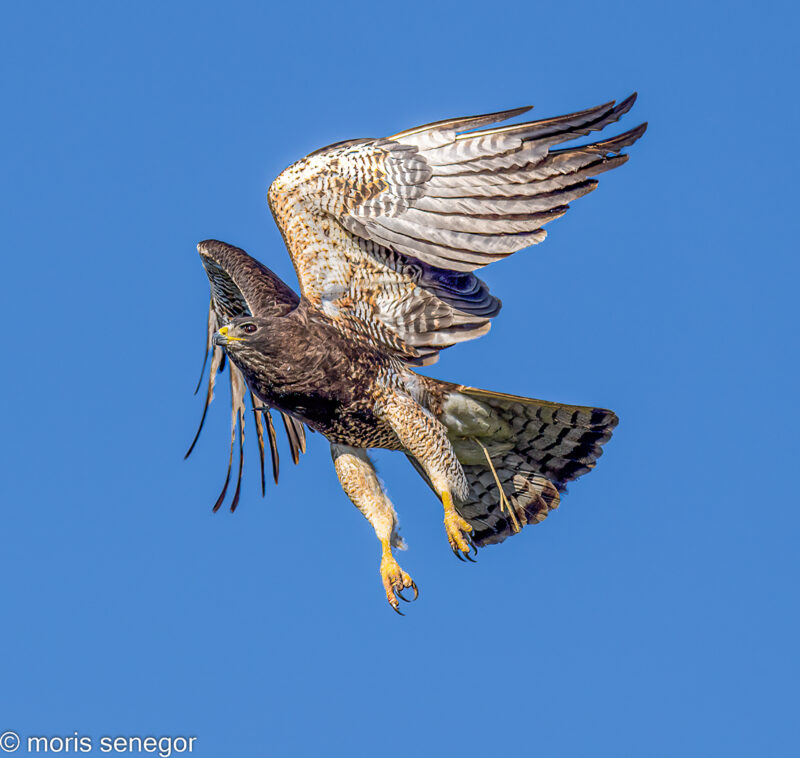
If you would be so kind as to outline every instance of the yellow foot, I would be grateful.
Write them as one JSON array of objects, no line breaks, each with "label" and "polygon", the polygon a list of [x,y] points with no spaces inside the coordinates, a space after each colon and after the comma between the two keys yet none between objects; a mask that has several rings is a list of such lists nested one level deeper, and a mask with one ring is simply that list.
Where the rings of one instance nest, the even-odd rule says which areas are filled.
[{"label": "yellow foot", "polygon": [[444,523],[449,544],[455,555],[460,558],[464,557],[468,558],[472,547],[472,541],[469,534],[472,530],[471,526],[465,519],[460,516],[454,508],[445,510]]},{"label": "yellow foot", "polygon": [[402,593],[404,589],[412,588],[414,595],[413,600],[417,599],[419,593],[416,584],[407,573],[402,570],[397,562],[390,553],[385,551],[381,561],[380,570],[381,577],[386,593],[388,602],[399,615],[405,615],[399,609],[398,597],[407,603],[412,601],[404,597]]}]

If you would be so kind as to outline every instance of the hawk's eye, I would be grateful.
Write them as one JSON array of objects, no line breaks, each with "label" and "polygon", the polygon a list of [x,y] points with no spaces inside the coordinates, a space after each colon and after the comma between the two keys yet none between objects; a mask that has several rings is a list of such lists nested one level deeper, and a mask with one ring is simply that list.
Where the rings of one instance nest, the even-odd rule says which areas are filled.
[{"label": "hawk's eye", "polygon": [[246,333],[253,333],[257,330],[257,326],[255,324],[249,323],[244,325],[243,324],[242,330]]}]

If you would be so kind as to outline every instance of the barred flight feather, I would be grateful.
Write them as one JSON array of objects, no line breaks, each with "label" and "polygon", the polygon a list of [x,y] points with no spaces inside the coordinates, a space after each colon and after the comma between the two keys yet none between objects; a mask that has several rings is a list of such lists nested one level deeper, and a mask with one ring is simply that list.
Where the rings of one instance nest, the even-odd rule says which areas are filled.
[{"label": "barred flight feather", "polygon": [[[211,286],[212,295],[209,308],[205,358],[199,384],[202,383],[213,333],[227,321],[238,316],[282,312],[295,308],[299,300],[298,296],[267,268],[238,248],[213,240],[199,243],[198,249]],[[230,369],[232,427],[230,456],[225,483],[213,510],[218,510],[224,500],[230,480],[234,446],[238,430],[240,452],[237,484],[231,505],[231,511],[238,505],[242,477],[245,404],[244,398],[245,384],[240,372],[231,364]],[[209,407],[213,399],[217,374],[223,369],[225,355],[222,348],[214,346],[212,352],[205,402],[199,426],[185,457],[192,453],[202,431]],[[297,462],[300,452],[305,452],[305,434],[302,425],[294,419],[286,422],[292,459]],[[262,494],[265,494],[264,465],[264,439],[262,421],[253,402],[261,470]],[[270,451],[274,478],[277,484],[279,465],[277,442],[271,418],[267,412]]]},{"label": "barred flight feather", "polygon": [[[500,306],[482,290],[485,285],[476,278],[469,285],[480,290],[478,299],[440,285],[440,277],[425,277],[423,266],[464,275],[542,240],[547,236],[541,227],[563,214],[571,202],[596,188],[596,176],[621,164],[626,157],[609,158],[642,135],[644,125],[607,141],[561,150],[553,146],[604,128],[624,115],[635,102],[634,94],[616,105],[613,101],[565,116],[497,127],[493,125],[528,111],[524,108],[433,123],[401,132],[385,139],[356,140],[327,147],[288,167],[269,188],[269,204],[290,250],[304,295],[334,317],[379,322],[398,335],[402,345],[446,347],[466,338],[468,332],[478,337]],[[376,335],[377,342],[411,364],[420,361],[385,333]],[[452,332],[462,312],[482,317],[464,332]],[[425,313],[437,312],[436,318],[419,318],[420,290],[424,290]],[[437,339],[419,329],[440,330]],[[443,303],[449,315],[436,309],[436,301]]]},{"label": "barred flight feather", "polygon": [[[448,430],[448,436],[461,462],[470,485],[470,498],[458,506],[460,512],[475,528],[474,540],[478,546],[499,542],[515,532],[515,520],[522,525],[541,522],[557,504],[568,483],[591,470],[602,453],[602,447],[610,438],[619,420],[613,412],[604,409],[565,405],[430,380],[440,389],[444,399],[439,418]],[[503,501],[508,501],[514,509],[514,514],[504,512]],[[498,480],[503,492],[498,492]]]}]

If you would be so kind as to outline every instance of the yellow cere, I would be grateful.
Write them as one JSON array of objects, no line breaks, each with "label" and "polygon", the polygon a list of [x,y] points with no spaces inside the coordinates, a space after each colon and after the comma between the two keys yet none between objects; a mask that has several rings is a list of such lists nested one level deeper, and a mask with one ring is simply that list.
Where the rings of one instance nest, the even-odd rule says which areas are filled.
[{"label": "yellow cere", "polygon": [[229,341],[244,341],[244,338],[230,336],[228,333],[228,326],[224,326],[220,328],[218,333],[223,336]]}]

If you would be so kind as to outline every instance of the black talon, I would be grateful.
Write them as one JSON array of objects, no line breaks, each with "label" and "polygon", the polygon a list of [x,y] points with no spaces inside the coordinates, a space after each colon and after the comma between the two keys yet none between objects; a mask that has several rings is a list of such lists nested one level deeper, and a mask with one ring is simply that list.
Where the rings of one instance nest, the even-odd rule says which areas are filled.
[{"label": "black talon", "polygon": [[398,615],[405,616],[405,614],[400,611],[399,608],[394,605],[390,603],[390,605],[393,609]]},{"label": "black talon", "polygon": [[464,559],[460,551],[455,548],[451,548],[453,553],[460,561],[464,562]]},{"label": "black talon", "polygon": [[[410,587],[403,587],[401,590],[397,590],[396,593],[399,598],[408,603],[417,600],[419,593],[418,589],[416,585],[412,580]],[[402,592],[409,588],[413,590],[414,594],[414,598],[410,599],[405,598]]]},{"label": "black talon", "polygon": [[464,554],[464,558],[468,561],[474,563],[478,562],[476,560],[472,558],[469,552],[465,553]]}]

